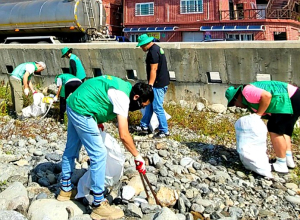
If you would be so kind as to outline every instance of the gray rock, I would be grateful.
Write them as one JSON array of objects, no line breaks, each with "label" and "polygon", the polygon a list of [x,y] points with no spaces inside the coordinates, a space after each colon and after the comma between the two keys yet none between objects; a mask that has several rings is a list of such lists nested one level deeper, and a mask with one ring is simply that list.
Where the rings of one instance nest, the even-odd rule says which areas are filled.
[{"label": "gray rock", "polygon": [[125,212],[125,215],[130,217],[143,218],[143,215],[141,209],[134,204],[130,203],[129,203],[127,207],[124,212]]},{"label": "gray rock", "polygon": [[246,178],[246,176],[243,172],[239,171],[236,172],[236,173],[238,177],[242,178]]},{"label": "gray rock", "polygon": [[203,213],[205,209],[203,206],[196,203],[194,203],[193,205],[192,203],[191,210],[193,211],[200,212],[198,213]]},{"label": "gray rock", "polygon": [[32,145],[36,145],[36,140],[35,140],[31,138],[29,138],[28,141],[28,143]]},{"label": "gray rock", "polygon": [[58,137],[58,134],[55,132],[51,133],[48,135],[49,140],[52,141],[56,141]]},{"label": "gray rock", "polygon": [[48,153],[50,154],[46,154],[46,156],[45,156],[48,161],[56,161],[56,162],[61,160],[61,155],[55,154],[57,153]]},{"label": "gray rock", "polygon": [[45,199],[41,200],[35,200],[30,206],[28,212],[28,218],[31,220],[40,220],[44,219],[55,220],[67,220],[69,216],[67,210],[66,212],[66,208],[71,209],[75,216],[84,214],[85,208],[82,204],[76,201],[64,201],[66,202],[59,201],[55,199]]},{"label": "gray rock", "polygon": [[48,140],[42,139],[36,143],[37,148],[38,147],[42,147],[48,144]]},{"label": "gray rock", "polygon": [[153,161],[153,165],[154,163],[155,167],[157,163],[161,162],[161,159],[157,153],[156,153],[154,154],[153,155],[153,159],[152,157]]},{"label": "gray rock", "polygon": [[157,183],[157,178],[155,174],[148,172],[147,171],[146,175],[148,179],[152,186],[153,184],[155,186]]},{"label": "gray rock", "polygon": [[197,162],[194,162],[193,164],[193,168],[197,170],[200,170],[201,168],[201,164]]},{"label": "gray rock", "polygon": [[38,194],[36,198],[37,200],[40,199],[47,199],[48,195],[46,193],[42,192],[43,193]]},{"label": "gray rock", "polygon": [[290,202],[294,204],[300,204],[300,196],[285,196],[285,199]]},{"label": "gray rock", "polygon": [[11,211],[1,210],[0,213],[0,219],[3,220],[28,220],[25,216],[15,211]]},{"label": "gray rock", "polygon": [[202,103],[200,102],[197,102],[196,108],[198,111],[202,111],[205,107],[206,106]]},{"label": "gray rock", "polygon": [[168,172],[166,167],[163,167],[159,169],[159,171],[160,175],[164,177],[168,176]]},{"label": "gray rock", "polygon": [[177,202],[177,205],[179,212],[184,214],[186,211],[185,203],[184,202],[183,198],[180,197]]},{"label": "gray rock", "polygon": [[78,215],[70,218],[69,220],[92,220],[89,214],[84,214],[82,215]]},{"label": "gray rock", "polygon": [[19,139],[18,145],[21,149],[22,148],[26,146],[26,140],[21,139],[20,141]]},{"label": "gray rock", "polygon": [[194,218],[192,214],[191,213],[187,213],[186,216],[186,220],[194,220]]},{"label": "gray rock", "polygon": [[243,210],[241,208],[235,207],[230,207],[229,210],[230,216],[234,218],[237,218],[238,219],[243,217]]},{"label": "gray rock", "polygon": [[43,152],[39,150],[37,150],[33,152],[33,155],[36,156],[43,156]]},{"label": "gray rock", "polygon": [[167,152],[169,151],[163,150],[159,150],[158,155],[162,157],[167,157],[169,153]]},{"label": "gray rock", "polygon": [[169,208],[165,207],[163,207],[161,211],[155,215],[154,219],[152,220],[178,220],[178,218],[175,213],[170,210]]},{"label": "gray rock", "polygon": [[19,182],[15,182],[2,192],[0,194],[0,198],[3,198],[9,200],[13,200],[14,198],[21,197],[27,197],[27,191],[23,184]]},{"label": "gray rock", "polygon": [[291,189],[296,189],[299,187],[294,183],[287,183],[285,184],[286,188]]},{"label": "gray rock", "polygon": [[123,187],[122,190],[122,198],[126,200],[130,200],[135,194],[135,189],[131,186],[127,185]]},{"label": "gray rock", "polygon": [[142,203],[141,206],[141,210],[144,214],[155,213],[159,211],[160,211],[161,207],[160,209],[160,206],[156,205],[151,205],[147,203]]},{"label": "gray rock", "polygon": [[176,215],[178,219],[179,220],[186,220],[186,216],[183,214],[176,214]]}]

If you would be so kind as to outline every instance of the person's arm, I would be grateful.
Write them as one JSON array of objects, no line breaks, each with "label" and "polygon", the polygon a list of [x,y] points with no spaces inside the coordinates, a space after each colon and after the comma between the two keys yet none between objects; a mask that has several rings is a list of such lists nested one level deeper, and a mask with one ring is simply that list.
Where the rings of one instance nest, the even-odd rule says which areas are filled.
[{"label": "person's arm", "polygon": [[262,116],[266,111],[270,104],[272,97],[271,93],[267,91],[264,90],[261,95],[261,98],[259,102],[259,106],[257,111],[256,114],[260,116]]},{"label": "person's arm", "polygon": [[75,77],[77,74],[76,62],[74,60],[70,60],[70,65],[72,72],[72,73]]},{"label": "person's arm", "polygon": [[31,79],[28,84],[30,89],[32,92],[33,94],[35,91],[33,87],[33,85],[31,81]]},{"label": "person's arm", "polygon": [[127,118],[121,115],[117,115],[118,125],[119,135],[122,142],[128,151],[135,157],[139,155],[139,152],[138,152],[131,136],[128,129],[128,123]]},{"label": "person's arm", "polygon": [[153,86],[155,82],[157,73],[158,65],[158,63],[154,64],[150,64],[151,69],[150,71],[150,75],[148,84]]},{"label": "person's arm", "polygon": [[24,89],[28,89],[29,85],[28,82],[28,78],[30,74],[28,71],[26,71],[23,77],[23,81]]},{"label": "person's arm", "polygon": [[61,90],[62,86],[60,85],[58,88],[58,90],[56,95],[57,99],[60,95]]}]

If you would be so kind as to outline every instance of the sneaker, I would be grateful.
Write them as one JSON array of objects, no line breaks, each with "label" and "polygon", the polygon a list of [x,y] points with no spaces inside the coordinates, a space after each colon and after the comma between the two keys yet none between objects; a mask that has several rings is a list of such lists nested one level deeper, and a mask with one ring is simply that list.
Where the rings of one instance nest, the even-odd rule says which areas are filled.
[{"label": "sneaker", "polygon": [[134,129],[135,132],[139,135],[146,135],[151,133],[149,128],[147,127],[136,126]]},{"label": "sneaker", "polygon": [[62,190],[61,188],[60,191],[60,192],[58,196],[57,195],[57,200],[59,201],[63,201],[74,200],[77,193],[77,190],[76,189],[72,189],[72,190],[67,192]]},{"label": "sneaker", "polygon": [[271,164],[271,170],[276,172],[280,174],[288,174],[289,172],[288,168],[286,164],[282,165],[276,162],[276,163]]},{"label": "sneaker", "polygon": [[294,169],[295,167],[296,166],[294,161],[292,157],[286,157],[287,167],[290,169]]},{"label": "sneaker", "polygon": [[165,138],[171,135],[170,134],[169,132],[166,133],[162,131],[160,131],[154,135],[153,138],[155,138],[160,139]]},{"label": "sneaker", "polygon": [[104,201],[102,202],[101,202],[100,206],[96,207],[93,207],[93,210],[90,216],[91,218],[95,220],[108,219],[118,219],[123,217],[124,216],[124,212],[119,208],[117,207],[113,207],[109,205],[108,201]]}]

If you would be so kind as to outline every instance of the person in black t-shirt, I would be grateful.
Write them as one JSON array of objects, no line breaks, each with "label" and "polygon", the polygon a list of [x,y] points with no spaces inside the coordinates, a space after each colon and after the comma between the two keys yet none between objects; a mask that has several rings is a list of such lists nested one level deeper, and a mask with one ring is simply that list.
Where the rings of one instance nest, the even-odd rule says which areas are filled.
[{"label": "person in black t-shirt", "polygon": [[148,84],[152,86],[154,94],[154,98],[153,102],[146,107],[146,110],[140,124],[137,129],[140,133],[149,134],[149,124],[154,111],[159,121],[159,132],[153,136],[155,138],[163,138],[169,136],[168,126],[165,114],[163,107],[164,96],[167,91],[170,80],[169,71],[168,71],[166,58],[164,52],[164,50],[157,45],[152,42],[154,38],[150,37],[146,34],[144,34],[138,37],[138,43],[137,47],[141,47],[144,52],[148,52],[146,59],[146,67]]}]

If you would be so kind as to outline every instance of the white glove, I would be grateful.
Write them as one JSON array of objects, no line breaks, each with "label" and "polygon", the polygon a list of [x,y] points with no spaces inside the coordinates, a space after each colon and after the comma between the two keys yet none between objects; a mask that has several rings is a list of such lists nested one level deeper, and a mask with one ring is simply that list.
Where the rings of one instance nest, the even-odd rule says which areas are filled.
[{"label": "white glove", "polygon": [[136,170],[141,173],[144,174],[146,173],[145,162],[141,155],[139,153],[134,159],[136,166]]},{"label": "white glove", "polygon": [[53,99],[54,102],[57,102],[58,101],[58,97],[56,95]]},{"label": "white glove", "polygon": [[29,92],[29,90],[30,89],[26,88],[24,90],[25,95],[28,96]]}]

